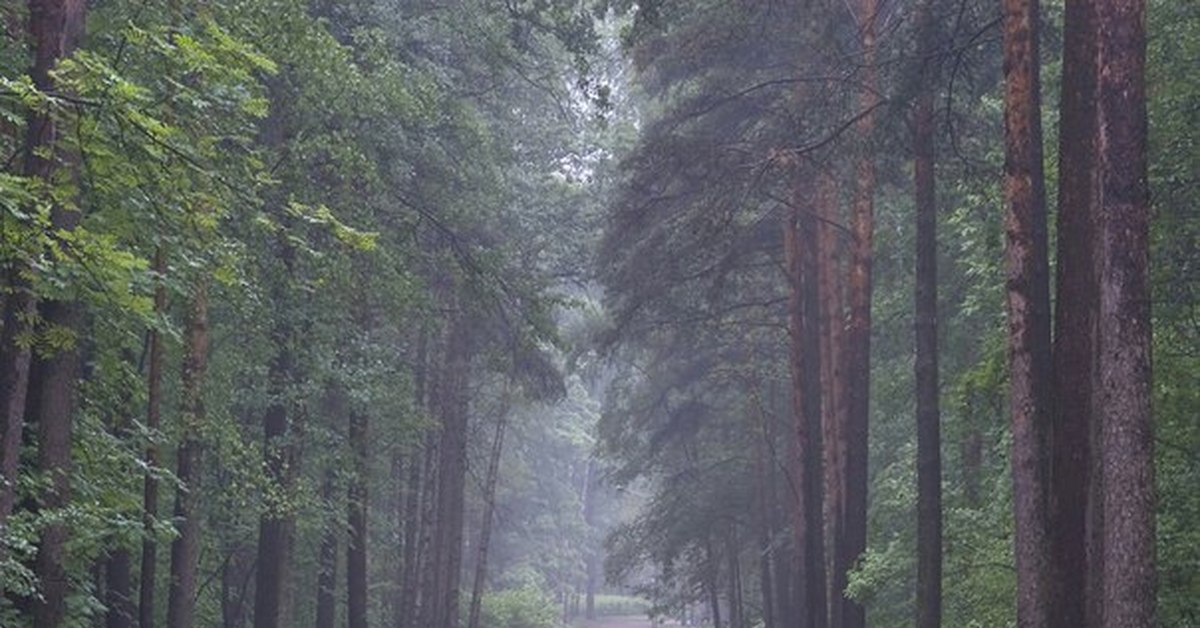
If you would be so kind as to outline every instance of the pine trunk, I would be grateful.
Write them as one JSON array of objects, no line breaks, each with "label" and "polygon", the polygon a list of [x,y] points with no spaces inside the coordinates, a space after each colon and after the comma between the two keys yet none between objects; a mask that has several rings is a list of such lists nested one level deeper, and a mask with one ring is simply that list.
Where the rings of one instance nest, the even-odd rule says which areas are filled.
[{"label": "pine trunk", "polygon": [[1019,628],[1044,628],[1052,625],[1050,619],[1054,602],[1050,557],[1049,500],[1050,428],[1052,417],[1052,379],[1048,253],[1040,112],[1040,90],[1038,42],[1039,9],[1037,0],[1004,0],[1005,136],[1006,263],[1007,275],[1010,385],[1017,583],[1017,620]]},{"label": "pine trunk", "polygon": [[1097,4],[1099,139],[1098,143],[1099,221],[1099,388],[1103,499],[1103,628],[1149,628],[1156,623],[1154,442],[1151,406],[1151,330],[1149,276],[1149,196],[1147,170],[1146,51],[1144,0],[1113,0]]},{"label": "pine trunk", "polygon": [[1065,3],[1062,86],[1060,105],[1056,291],[1053,348],[1055,415],[1052,430],[1052,482],[1053,578],[1058,588],[1053,618],[1054,626],[1097,626],[1097,622],[1085,622],[1088,614],[1098,617],[1098,610],[1088,611],[1099,598],[1092,586],[1099,586],[1099,563],[1088,557],[1090,544],[1094,558],[1099,556],[1099,510],[1091,511],[1089,493],[1094,476],[1092,472],[1093,396],[1097,295],[1093,245],[1095,236],[1093,163],[1095,151],[1095,22],[1092,0],[1069,0]]},{"label": "pine trunk", "polygon": [[941,621],[942,537],[942,515],[938,354],[937,257],[936,158],[934,108],[933,101],[936,88],[932,14],[929,0],[924,0],[919,7],[919,54],[921,65],[920,83],[915,105],[913,131],[916,215],[915,363],[917,442],[918,511],[917,534],[917,628],[939,628]]},{"label": "pine trunk", "polygon": [[[853,234],[848,298],[849,318],[846,331],[845,472],[845,498],[842,546],[837,559],[839,574],[851,570],[867,547],[868,445],[870,401],[872,262],[876,176],[872,142],[875,132],[875,117],[873,112],[879,105],[877,86],[876,43],[877,0],[860,0],[858,15],[863,56],[863,89],[860,100],[864,114],[858,123],[859,156],[856,168],[852,223]],[[865,611],[861,605],[843,597],[842,610],[842,628],[865,628]]]}]

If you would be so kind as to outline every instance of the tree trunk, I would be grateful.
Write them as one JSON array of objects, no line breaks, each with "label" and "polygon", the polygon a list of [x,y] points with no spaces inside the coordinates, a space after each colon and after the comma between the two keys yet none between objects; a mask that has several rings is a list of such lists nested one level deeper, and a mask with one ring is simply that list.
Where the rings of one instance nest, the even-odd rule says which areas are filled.
[{"label": "tree trunk", "polygon": [[770,419],[764,411],[757,384],[751,384],[751,394],[756,407],[752,413],[758,420],[758,435],[754,440],[755,502],[756,512],[755,520],[759,555],[760,587],[762,598],[762,615],[764,628],[776,628],[777,607],[772,570],[773,503],[775,498],[767,476],[773,471],[768,466],[774,463],[767,450],[767,445],[771,444],[771,431],[768,423]]},{"label": "tree trunk", "polygon": [[1099,622],[1086,622],[1087,609],[1100,599],[1092,586],[1098,586],[1099,565],[1089,566],[1088,545],[1094,546],[1093,555],[1099,557],[1100,539],[1092,534],[1098,530],[1099,511],[1090,514],[1089,493],[1093,479],[1091,459],[1093,384],[1095,373],[1097,288],[1093,247],[1095,123],[1096,47],[1094,7],[1091,0],[1068,0],[1065,4],[1062,85],[1060,107],[1056,290],[1053,350],[1055,413],[1052,429],[1052,480],[1053,580],[1058,588],[1052,618],[1054,626],[1096,626]]},{"label": "tree trunk", "polygon": [[1017,619],[1019,628],[1050,627],[1050,613],[1054,603],[1050,570],[1049,485],[1052,357],[1051,353],[1048,251],[1042,153],[1038,40],[1039,9],[1037,0],[1004,0],[1005,107],[1005,186],[1007,243],[1006,248],[1010,380],[1010,406],[1013,440],[1012,452],[1015,522],[1015,551],[1017,574]]},{"label": "tree trunk", "polygon": [[509,410],[509,403],[507,397],[503,403],[497,422],[485,479],[483,500],[484,510],[481,525],[469,612],[468,628],[480,628],[480,620],[481,604],[486,574],[486,570],[495,506],[495,494],[498,478],[498,474]]},{"label": "tree trunk", "polygon": [[921,72],[914,112],[913,131],[916,215],[915,358],[918,500],[917,543],[917,628],[939,628],[941,621],[942,537],[942,517],[938,354],[936,162],[934,107],[933,102],[936,85],[933,19],[929,0],[923,0],[919,7],[919,52]]},{"label": "tree trunk", "polygon": [[132,560],[130,551],[124,547],[113,549],[111,554],[106,561],[105,570],[105,604],[107,608],[105,623],[106,628],[132,628],[135,614],[135,610],[131,597],[132,588],[131,569]]},{"label": "tree trunk", "polygon": [[201,531],[200,524],[199,499],[202,480],[202,441],[201,432],[205,417],[203,398],[208,359],[208,288],[206,279],[200,279],[197,283],[187,324],[185,353],[182,372],[183,395],[181,413],[183,432],[177,454],[177,477],[180,484],[176,491],[174,513],[178,535],[171,545],[171,576],[168,591],[167,628],[190,628],[194,624],[195,604],[198,591],[196,574]]},{"label": "tree trunk", "polygon": [[[334,628],[336,619],[338,545],[339,525],[337,521],[327,521],[323,530],[319,556],[319,571],[317,580],[316,619],[315,628]],[[326,471],[322,489],[323,502],[331,505],[335,499],[334,486],[335,471],[331,468]]]},{"label": "tree trunk", "polygon": [[[154,624],[157,565],[157,542],[154,535],[154,526],[158,516],[158,505],[159,495],[156,471],[161,465],[160,451],[153,439],[147,446],[144,457],[147,470],[143,479],[143,539],[141,551],[141,561],[138,614],[140,628],[153,628]],[[147,402],[146,427],[153,437],[161,428],[162,377],[163,357],[163,338],[157,328],[152,327],[148,333]],[[157,317],[164,317],[166,310],[166,291],[164,281],[167,268],[165,250],[161,244],[155,249],[154,268],[157,282],[154,293],[154,312]]]},{"label": "tree trunk", "polygon": [[459,594],[462,562],[468,407],[469,332],[466,315],[458,302],[448,334],[445,367],[439,392],[443,399],[439,406],[440,431],[438,481],[438,523],[433,551],[437,553],[438,575],[438,598],[429,602],[436,605],[435,622],[430,628],[456,628],[459,624]]},{"label": "tree trunk", "polygon": [[[856,170],[852,222],[853,235],[848,299],[849,317],[846,334],[845,506],[842,545],[837,561],[841,575],[851,569],[866,548],[867,528],[868,459],[871,343],[872,258],[876,177],[872,142],[875,132],[874,109],[880,105],[877,93],[876,42],[877,0],[860,0],[858,15],[863,56],[863,90],[859,101],[865,113],[856,126],[861,145]],[[865,612],[861,605],[843,597],[842,620],[844,628],[864,628]]]},{"label": "tree trunk", "polygon": [[361,411],[351,410],[348,431],[354,467],[348,493],[349,503],[348,521],[350,534],[347,550],[347,612],[348,628],[367,628],[368,594],[367,562],[368,518],[368,491],[367,480],[369,469],[369,421],[367,415]]},{"label": "tree trunk", "polygon": [[822,530],[823,486],[820,381],[820,339],[817,286],[816,222],[809,208],[801,206],[807,190],[802,188],[809,180],[798,171],[791,214],[785,226],[785,255],[791,288],[789,301],[790,368],[792,381],[794,445],[792,449],[792,471],[795,492],[793,526],[797,554],[798,580],[795,584],[801,593],[800,609],[804,615],[801,625],[805,627],[824,628],[827,616]]},{"label": "tree trunk", "polygon": [[817,174],[818,255],[820,320],[821,420],[824,470],[823,518],[824,522],[826,576],[828,583],[827,609],[830,626],[842,626],[844,591],[847,583],[845,571],[839,569],[837,559],[842,543],[845,506],[845,436],[844,379],[844,310],[841,296],[842,284],[838,250],[837,225],[840,219],[836,181],[828,170],[820,169]]},{"label": "tree trunk", "polygon": [[1156,609],[1154,460],[1151,402],[1151,330],[1149,276],[1149,198],[1146,149],[1147,129],[1145,73],[1146,51],[1144,0],[1114,0],[1097,4],[1099,139],[1098,143],[1099,221],[1099,375],[1103,501],[1103,628],[1148,628],[1155,625]]}]

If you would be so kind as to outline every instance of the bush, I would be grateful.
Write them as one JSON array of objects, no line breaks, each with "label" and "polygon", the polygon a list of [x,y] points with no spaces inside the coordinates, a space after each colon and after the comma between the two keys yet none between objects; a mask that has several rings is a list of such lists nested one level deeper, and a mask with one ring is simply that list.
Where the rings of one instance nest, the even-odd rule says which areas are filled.
[{"label": "bush", "polygon": [[488,628],[560,628],[558,607],[553,599],[535,587],[527,586],[515,589],[511,589],[485,594],[482,600],[481,615],[481,626]]}]

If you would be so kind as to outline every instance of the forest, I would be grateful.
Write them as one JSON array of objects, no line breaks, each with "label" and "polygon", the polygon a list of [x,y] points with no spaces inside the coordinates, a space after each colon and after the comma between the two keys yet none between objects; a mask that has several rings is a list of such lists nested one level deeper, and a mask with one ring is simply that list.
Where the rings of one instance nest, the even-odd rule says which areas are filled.
[{"label": "forest", "polygon": [[1200,628],[1200,12],[1195,0],[0,0],[0,628],[939,628]]}]

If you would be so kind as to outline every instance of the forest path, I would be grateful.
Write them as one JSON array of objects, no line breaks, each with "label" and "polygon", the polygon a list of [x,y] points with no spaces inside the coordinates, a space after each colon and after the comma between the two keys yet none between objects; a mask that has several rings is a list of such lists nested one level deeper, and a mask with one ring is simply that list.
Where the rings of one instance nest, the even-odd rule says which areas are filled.
[{"label": "forest path", "polygon": [[[607,617],[594,620],[583,623],[580,628],[653,628],[653,624],[644,616],[630,616],[626,617]],[[668,623],[659,623],[658,626],[662,628],[667,628],[680,625],[674,622]]]}]

